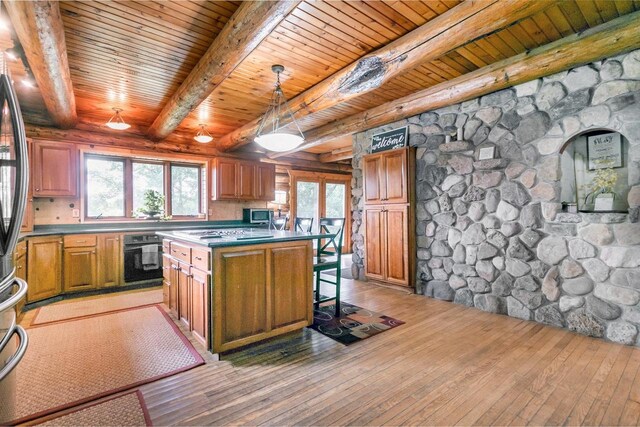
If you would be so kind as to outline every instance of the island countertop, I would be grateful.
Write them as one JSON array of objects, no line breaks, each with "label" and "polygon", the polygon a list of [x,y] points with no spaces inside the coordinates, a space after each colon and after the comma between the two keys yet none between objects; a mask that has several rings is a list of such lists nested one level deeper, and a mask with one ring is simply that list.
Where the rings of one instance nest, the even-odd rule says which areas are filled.
[{"label": "island countertop", "polygon": [[332,237],[332,234],[320,233],[310,233],[287,231],[270,230],[262,228],[243,228],[243,234],[201,239],[198,234],[204,230],[193,230],[157,231],[156,234],[171,240],[179,240],[211,248],[226,247],[282,242],[306,240],[312,240],[322,238]]}]

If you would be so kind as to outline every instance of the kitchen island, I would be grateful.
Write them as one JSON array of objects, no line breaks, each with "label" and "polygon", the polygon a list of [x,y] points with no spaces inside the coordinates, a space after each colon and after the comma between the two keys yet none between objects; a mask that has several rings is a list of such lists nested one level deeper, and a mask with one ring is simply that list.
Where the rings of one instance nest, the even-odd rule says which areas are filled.
[{"label": "kitchen island", "polygon": [[156,232],[163,237],[163,278],[164,300],[170,310],[191,333],[193,337],[213,353],[223,352],[302,328],[311,324],[313,320],[313,241],[322,236],[317,234],[245,228],[247,229],[167,231]]}]

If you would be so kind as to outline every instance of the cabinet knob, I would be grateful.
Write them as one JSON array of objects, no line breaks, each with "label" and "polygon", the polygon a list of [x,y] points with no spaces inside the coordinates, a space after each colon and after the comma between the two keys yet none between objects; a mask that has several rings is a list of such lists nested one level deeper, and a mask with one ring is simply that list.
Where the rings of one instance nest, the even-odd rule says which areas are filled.
[{"label": "cabinet knob", "polygon": [[119,238],[116,238],[115,241],[119,241]]},{"label": "cabinet knob", "polygon": [[40,189],[38,188],[36,188],[35,191],[40,191]]},{"label": "cabinet knob", "polygon": [[94,251],[90,252],[93,254],[96,254],[96,252]]}]

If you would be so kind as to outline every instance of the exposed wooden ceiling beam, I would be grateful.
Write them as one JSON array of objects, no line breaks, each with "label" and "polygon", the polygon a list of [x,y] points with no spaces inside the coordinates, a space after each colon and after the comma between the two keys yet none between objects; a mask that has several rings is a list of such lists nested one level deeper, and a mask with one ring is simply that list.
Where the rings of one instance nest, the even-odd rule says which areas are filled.
[{"label": "exposed wooden ceiling beam", "polygon": [[223,82],[234,70],[280,23],[298,4],[301,0],[281,0],[277,1],[250,1],[242,3],[217,36],[206,52],[167,103],[149,128],[147,134],[152,140],[162,140],[175,130],[188,115],[193,110],[209,96],[217,86]]},{"label": "exposed wooden ceiling beam", "polygon": [[640,32],[637,27],[640,20],[640,11],[623,16],[578,34],[574,34],[546,45],[479,69],[456,78],[368,110],[311,130],[307,134],[307,142],[291,152],[274,153],[271,158],[289,155],[293,152],[307,149],[320,145],[336,138],[360,132],[370,128],[399,120],[418,114],[478,97],[499,90],[621,53],[640,48]]},{"label": "exposed wooden ceiling beam", "polygon": [[26,57],[47,109],[54,123],[61,128],[73,128],[77,121],[77,116],[74,92],[69,69],[63,23],[57,1],[39,1],[4,1],[3,3],[11,20],[12,26],[24,50]]},{"label": "exposed wooden ceiling beam", "polygon": [[324,153],[319,155],[319,161],[323,163],[328,163],[335,162],[343,160],[352,159],[353,155],[352,147],[343,147],[345,148],[335,149],[328,153]]},{"label": "exposed wooden ceiling beam", "polygon": [[[398,75],[440,56],[477,38],[507,26],[542,10],[551,4],[550,0],[515,0],[509,1],[485,0],[464,2],[387,45],[363,57],[290,100],[289,104],[296,118],[313,114],[374,90]],[[218,144],[221,150],[230,150],[251,142],[259,125],[260,117],[222,137]]]}]

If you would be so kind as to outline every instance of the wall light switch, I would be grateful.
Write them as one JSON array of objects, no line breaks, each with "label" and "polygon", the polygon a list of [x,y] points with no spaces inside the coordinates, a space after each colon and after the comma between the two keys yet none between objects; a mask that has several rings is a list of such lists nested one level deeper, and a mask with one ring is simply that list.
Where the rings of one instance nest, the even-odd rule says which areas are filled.
[{"label": "wall light switch", "polygon": [[72,217],[77,218],[80,216],[80,212],[79,209],[73,209],[72,212]]}]

